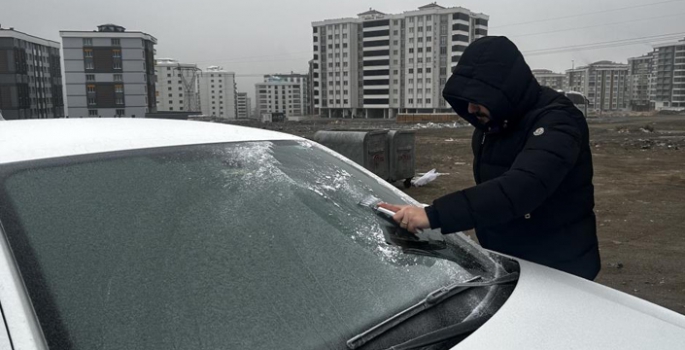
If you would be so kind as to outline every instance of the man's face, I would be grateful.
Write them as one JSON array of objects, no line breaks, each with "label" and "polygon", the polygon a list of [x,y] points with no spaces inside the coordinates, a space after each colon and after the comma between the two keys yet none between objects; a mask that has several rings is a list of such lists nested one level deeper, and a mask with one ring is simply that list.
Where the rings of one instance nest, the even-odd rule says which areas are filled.
[{"label": "man's face", "polygon": [[485,107],[481,105],[472,103],[468,103],[468,112],[473,115],[475,115],[480,122],[484,125],[486,125],[490,120],[490,111]]}]

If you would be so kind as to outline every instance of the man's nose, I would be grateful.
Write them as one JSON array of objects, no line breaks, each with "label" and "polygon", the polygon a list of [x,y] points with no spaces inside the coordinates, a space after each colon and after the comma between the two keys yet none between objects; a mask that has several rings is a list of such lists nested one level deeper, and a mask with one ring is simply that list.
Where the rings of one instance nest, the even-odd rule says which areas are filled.
[{"label": "man's nose", "polygon": [[469,103],[468,106],[468,111],[470,114],[474,114],[479,111],[479,110],[478,106],[472,103]]}]

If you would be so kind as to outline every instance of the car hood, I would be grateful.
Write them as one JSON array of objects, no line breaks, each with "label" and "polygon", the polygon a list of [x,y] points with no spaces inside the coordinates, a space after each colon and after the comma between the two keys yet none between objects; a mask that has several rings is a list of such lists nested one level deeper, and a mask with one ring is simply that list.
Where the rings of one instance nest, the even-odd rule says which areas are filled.
[{"label": "car hood", "polygon": [[517,259],[521,265],[520,279],[510,298],[490,320],[469,337],[452,349],[458,350],[479,349],[682,349],[685,343],[685,316],[679,314],[643,300],[598,284],[546,267]]}]

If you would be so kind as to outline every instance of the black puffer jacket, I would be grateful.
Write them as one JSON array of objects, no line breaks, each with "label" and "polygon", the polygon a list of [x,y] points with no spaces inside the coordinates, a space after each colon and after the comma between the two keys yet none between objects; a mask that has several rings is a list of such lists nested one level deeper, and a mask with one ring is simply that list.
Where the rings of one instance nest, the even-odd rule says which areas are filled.
[{"label": "black puffer jacket", "polygon": [[[589,279],[594,279],[600,268],[594,205],[593,170],[587,122],[581,112],[562,94],[538,84],[521,54],[513,43],[504,37],[485,37],[474,42],[467,48],[442,94],[457,113],[476,127],[473,137],[475,186],[437,199],[426,211],[433,228],[440,227],[443,233],[451,233],[474,228],[482,247],[559,269]],[[486,127],[467,111],[468,102],[484,105],[491,113],[492,122]]]}]

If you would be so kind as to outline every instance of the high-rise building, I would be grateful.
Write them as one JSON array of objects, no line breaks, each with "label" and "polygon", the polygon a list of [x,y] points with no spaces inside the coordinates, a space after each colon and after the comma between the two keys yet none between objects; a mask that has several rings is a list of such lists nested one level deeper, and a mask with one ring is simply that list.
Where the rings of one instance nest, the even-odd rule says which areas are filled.
[{"label": "high-rise building", "polygon": [[250,118],[250,109],[251,111],[250,100],[246,92],[237,92],[237,119],[246,119]]},{"label": "high-rise building", "polygon": [[372,9],[353,18],[331,19],[312,23],[314,59],[313,64],[314,106],[323,115],[334,117],[395,117],[397,113],[424,113],[447,112],[452,111],[442,97],[442,88],[466,48],[472,41],[487,35],[489,17],[460,7],[447,8],[431,3],[416,10],[397,14],[386,14]]},{"label": "high-rise building", "polygon": [[222,67],[216,66],[210,66],[205,71],[200,74],[200,92],[201,110],[203,114],[223,119],[236,119],[238,114],[237,105],[237,94],[235,77],[235,73],[226,71]]},{"label": "high-rise building", "polygon": [[309,80],[307,74],[276,74],[264,76],[264,82],[256,84],[256,99],[257,115],[268,113],[281,113],[285,116],[303,116],[309,114]]},{"label": "high-rise building", "polygon": [[652,66],[652,71],[653,83],[651,89],[650,98],[653,103],[656,110],[681,110],[685,109],[685,39],[675,42],[662,44],[654,46]]},{"label": "high-rise building", "polygon": [[628,60],[629,72],[628,78],[629,100],[631,110],[636,111],[646,111],[650,110],[650,85],[652,77],[653,64],[653,52],[642,56],[630,58]]},{"label": "high-rise building", "polygon": [[313,77],[314,71],[313,66],[314,68],[314,60],[310,60],[308,63],[308,73],[307,92],[309,99],[308,101],[307,112],[306,114],[311,115],[319,115],[319,111],[315,109],[314,102],[314,81]]},{"label": "high-rise building", "polygon": [[549,87],[556,90],[564,90],[565,86],[566,74],[552,72],[551,70],[541,69],[536,69],[531,71],[540,85]]},{"label": "high-rise building", "polygon": [[137,31],[126,31],[124,27],[112,24],[105,24],[97,27],[97,31],[60,31],[63,44],[64,64],[69,118],[95,117],[132,117],[144,118],[146,113],[156,112],[154,58],[156,38],[148,34]]},{"label": "high-rise building", "polygon": [[168,58],[155,59],[155,71],[157,79],[156,86],[157,111],[200,111],[199,83],[200,69],[194,64],[188,64],[180,63],[176,60]]},{"label": "high-rise building", "polygon": [[248,97],[246,98],[247,114],[247,118],[249,119],[254,118],[254,110],[252,106],[252,98]]},{"label": "high-rise building", "polygon": [[10,28],[0,28],[0,110],[5,119],[54,118],[64,117],[64,110],[60,52],[60,43],[36,37]]},{"label": "high-rise building", "polygon": [[627,64],[616,63],[609,61],[599,61],[583,67],[580,67],[566,71],[566,75],[567,79],[566,84],[568,90],[581,92],[588,98],[588,111],[615,111],[626,110],[629,104],[628,83],[627,75],[628,77],[629,68]]}]

